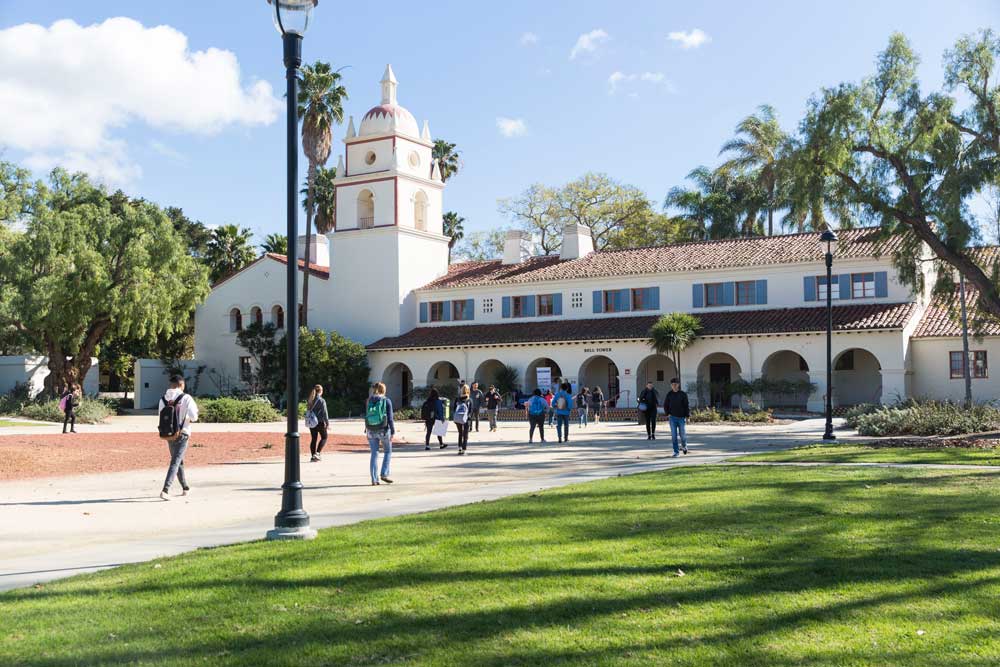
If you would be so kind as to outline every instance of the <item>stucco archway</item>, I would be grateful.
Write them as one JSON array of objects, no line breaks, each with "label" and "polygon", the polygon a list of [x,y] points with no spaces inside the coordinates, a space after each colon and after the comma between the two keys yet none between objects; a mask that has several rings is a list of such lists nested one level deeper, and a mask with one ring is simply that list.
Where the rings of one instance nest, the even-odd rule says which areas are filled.
[{"label": "stucco archway", "polygon": [[789,350],[780,350],[769,355],[762,365],[762,378],[767,381],[781,385],[786,385],[779,390],[770,390],[762,392],[760,396],[762,407],[779,408],[787,408],[806,411],[811,390],[798,389],[794,392],[786,391],[810,381],[810,369],[805,359],[799,353]]},{"label": "stucco archway", "polygon": [[620,392],[622,405],[628,405],[634,396],[625,397],[632,392],[628,389],[622,392],[620,373],[617,365],[611,358],[604,355],[595,355],[584,361],[579,370],[578,381],[579,385],[588,386],[593,390],[595,386],[600,388],[609,407],[615,407]]},{"label": "stucco archway", "polygon": [[472,379],[480,383],[482,389],[487,388],[495,383],[497,375],[504,367],[504,363],[496,359],[490,359],[483,362],[478,366]]},{"label": "stucco archway", "polygon": [[844,407],[858,405],[864,403],[880,403],[882,399],[882,388],[881,365],[874,354],[862,348],[850,348],[839,353],[833,360],[833,389],[832,396],[834,407]]},{"label": "stucco archway", "polygon": [[358,194],[357,205],[357,217],[358,215],[357,225],[359,229],[371,229],[374,225],[374,195],[369,189],[364,189]]},{"label": "stucco archway", "polygon": [[703,358],[697,366],[697,393],[699,405],[710,405],[727,408],[732,407],[734,398],[728,389],[730,383],[740,378],[742,370],[737,359],[728,353],[720,352],[714,352]]},{"label": "stucco archway", "polygon": [[382,381],[386,386],[387,394],[395,407],[407,407],[412,403],[413,387],[413,376],[411,370],[405,363],[395,362],[389,366],[383,374]]},{"label": "stucco archway", "polygon": [[653,354],[646,357],[638,366],[636,372],[635,400],[644,388],[647,382],[652,382],[661,400],[670,389],[670,380],[678,375],[676,368],[672,360],[661,354]]},{"label": "stucco archway", "polygon": [[538,387],[537,374],[537,369],[547,367],[551,369],[551,379],[553,391],[563,376],[563,372],[559,364],[550,358],[545,357],[536,359],[529,364],[525,372],[523,387],[526,393],[531,393],[534,389]]}]

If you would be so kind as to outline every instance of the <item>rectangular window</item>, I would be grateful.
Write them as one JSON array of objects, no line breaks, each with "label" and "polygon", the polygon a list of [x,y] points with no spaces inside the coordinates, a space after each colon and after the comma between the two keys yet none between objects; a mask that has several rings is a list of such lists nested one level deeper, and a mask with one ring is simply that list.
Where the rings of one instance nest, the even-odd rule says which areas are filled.
[{"label": "rectangular window", "polygon": [[460,321],[468,319],[472,319],[472,313],[467,311],[468,302],[465,300],[454,300],[452,303],[452,310],[453,308],[452,319],[455,321]]},{"label": "rectangular window", "polygon": [[582,308],[584,301],[583,292],[573,292],[571,295],[571,304],[574,309]]},{"label": "rectangular window", "polygon": [[616,292],[611,290],[606,290],[603,292],[604,308],[604,312],[618,312],[616,296]]},{"label": "rectangular window", "polygon": [[[827,298],[827,290],[828,288],[826,276],[818,276],[816,279],[816,300],[825,302]],[[831,300],[838,300],[840,296],[839,280],[838,276],[831,276],[831,281],[833,288],[831,295]]]},{"label": "rectangular window", "polygon": [[489,314],[493,312],[493,298],[484,298],[482,301],[482,310],[484,314]]},{"label": "rectangular window", "polygon": [[873,298],[876,296],[875,281],[875,275],[872,271],[865,273],[860,273],[852,274],[851,280],[852,288],[852,299],[865,298]]},{"label": "rectangular window", "polygon": [[[972,378],[977,379],[983,379],[988,378],[988,373],[987,352],[983,350],[978,351],[969,351],[972,358]],[[951,379],[964,379],[965,368],[964,361],[964,354],[960,351],[950,352],[950,375]]]},{"label": "rectangular window", "polygon": [[756,295],[757,291],[756,286],[756,281],[738,281],[736,284],[736,305],[753,305],[757,303]]},{"label": "rectangular window", "polygon": [[704,285],[705,294],[705,298],[704,302],[706,307],[719,306],[724,305],[724,283],[712,283]]},{"label": "rectangular window", "polygon": [[249,383],[252,379],[252,371],[251,356],[239,356],[240,381]]},{"label": "rectangular window", "polygon": [[526,300],[531,297],[521,296],[516,296],[511,298],[512,317],[525,317],[527,313],[526,306]]},{"label": "rectangular window", "polygon": [[656,288],[640,288],[631,290],[632,310],[638,311],[645,310],[654,310],[658,309],[659,305],[656,297],[653,293]]},{"label": "rectangular window", "polygon": [[430,320],[432,322],[439,322],[444,321],[444,302],[432,302],[429,304]]},{"label": "rectangular window", "polygon": [[665,377],[665,373],[664,370],[657,370],[656,373],[656,381],[659,382],[663,382]]},{"label": "rectangular window", "polygon": [[550,294],[543,295],[537,295],[537,316],[550,316],[554,314],[554,295]]}]

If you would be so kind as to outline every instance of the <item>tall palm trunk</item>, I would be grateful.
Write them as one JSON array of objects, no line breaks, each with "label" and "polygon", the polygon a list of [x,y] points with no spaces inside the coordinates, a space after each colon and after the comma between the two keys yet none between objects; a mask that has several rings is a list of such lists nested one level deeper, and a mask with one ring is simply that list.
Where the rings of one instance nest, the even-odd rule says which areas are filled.
[{"label": "tall palm trunk", "polygon": [[307,173],[307,230],[304,257],[304,269],[302,296],[303,304],[300,326],[308,326],[309,289],[310,269],[310,258],[313,229],[314,207],[314,187],[316,171],[316,165],[311,161]]}]

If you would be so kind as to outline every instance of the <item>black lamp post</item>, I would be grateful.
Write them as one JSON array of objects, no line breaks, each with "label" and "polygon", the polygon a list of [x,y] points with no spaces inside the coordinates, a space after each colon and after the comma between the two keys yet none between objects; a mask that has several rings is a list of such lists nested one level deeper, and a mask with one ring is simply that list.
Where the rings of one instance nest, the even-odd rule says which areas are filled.
[{"label": "black lamp post", "polygon": [[827,347],[826,354],[827,375],[826,386],[826,420],[823,440],[837,440],[833,430],[832,415],[832,330],[833,326],[832,307],[832,272],[833,258],[837,237],[833,230],[828,229],[820,235],[820,242],[826,244],[825,262],[826,270]]},{"label": "black lamp post", "polygon": [[275,527],[267,533],[267,539],[310,539],[316,536],[316,531],[310,528],[309,516],[303,507],[300,474],[300,446],[298,408],[299,398],[298,353],[299,315],[298,311],[297,202],[298,166],[297,70],[301,64],[301,47],[303,34],[308,26],[310,13],[319,0],[267,0],[272,7],[275,25],[282,36],[287,85],[287,301],[285,318],[287,350],[286,371],[287,393],[287,431],[285,439],[285,462],[281,510],[275,517]]},{"label": "black lamp post", "polygon": [[970,409],[973,403],[971,378],[973,361],[970,356],[968,333],[968,320],[967,313],[965,280],[964,275],[960,271],[956,271],[959,280],[960,290],[960,307],[962,330],[964,369],[963,373],[965,388],[965,400],[964,404],[966,409]]}]

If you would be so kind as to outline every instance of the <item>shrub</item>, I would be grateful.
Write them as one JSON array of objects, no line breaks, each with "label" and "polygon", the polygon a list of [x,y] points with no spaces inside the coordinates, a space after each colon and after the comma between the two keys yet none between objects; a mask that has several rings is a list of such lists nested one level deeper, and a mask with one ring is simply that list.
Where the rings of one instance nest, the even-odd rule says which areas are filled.
[{"label": "shrub", "polygon": [[27,385],[23,383],[17,383],[12,390],[0,397],[0,415],[6,415],[15,416],[21,414],[22,410],[26,404],[30,402]]},{"label": "shrub", "polygon": [[691,411],[688,421],[693,423],[714,422],[720,422],[723,418],[721,413],[715,407],[707,407],[709,408],[696,409]]},{"label": "shrub", "polygon": [[859,419],[863,416],[870,414],[882,408],[880,404],[867,403],[863,403],[848,409],[844,415],[845,423],[852,428],[857,428]]},{"label": "shrub", "polygon": [[[20,412],[21,416],[40,421],[63,422],[65,415],[59,407],[60,399],[52,399],[39,402],[29,403],[23,406]],[[76,421],[80,423],[93,424],[104,422],[112,412],[104,402],[84,397],[75,412],[76,416]]]},{"label": "shrub", "polygon": [[395,410],[394,414],[394,418],[398,420],[418,420],[420,417],[420,409],[412,407],[403,407]]},{"label": "shrub", "polygon": [[977,404],[968,409],[958,404],[947,402],[928,401],[924,402],[910,401],[900,406],[881,407],[856,417],[857,430],[861,435],[875,437],[907,435],[926,436],[945,436],[981,432],[996,429],[1000,423],[1000,410],[989,405]]},{"label": "shrub", "polygon": [[766,410],[748,411],[737,410],[724,415],[724,421],[740,423],[769,423],[773,421],[773,417],[771,412]]},{"label": "shrub", "polygon": [[255,423],[280,421],[282,415],[267,402],[258,400],[241,400],[233,398],[219,398],[215,399],[199,399],[200,421],[208,423]]}]

